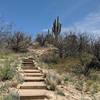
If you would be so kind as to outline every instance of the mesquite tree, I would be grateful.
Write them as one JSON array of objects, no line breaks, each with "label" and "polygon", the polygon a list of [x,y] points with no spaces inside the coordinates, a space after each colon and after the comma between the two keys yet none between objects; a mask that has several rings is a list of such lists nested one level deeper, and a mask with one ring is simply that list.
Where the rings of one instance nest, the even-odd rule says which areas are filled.
[{"label": "mesquite tree", "polygon": [[45,42],[46,40],[44,34],[43,36],[43,32],[42,34],[38,34],[35,40],[36,41],[41,45],[39,46],[45,46]]},{"label": "mesquite tree", "polygon": [[11,36],[10,36],[8,40],[9,48],[10,48],[16,52],[23,52],[27,51],[27,50],[31,43],[31,37],[26,35],[27,34],[25,34],[21,32],[17,32],[15,33]]}]

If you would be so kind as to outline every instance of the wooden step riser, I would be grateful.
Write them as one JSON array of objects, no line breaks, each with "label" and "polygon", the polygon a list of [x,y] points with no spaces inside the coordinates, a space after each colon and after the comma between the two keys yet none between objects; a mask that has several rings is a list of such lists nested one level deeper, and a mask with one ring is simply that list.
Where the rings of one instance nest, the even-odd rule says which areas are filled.
[{"label": "wooden step riser", "polygon": [[20,96],[20,100],[32,100],[33,99],[34,100],[39,99],[43,99],[48,98],[44,95],[42,96]]},{"label": "wooden step riser", "polygon": [[29,76],[34,77],[35,76],[40,77],[44,77],[46,76],[42,73],[24,73],[24,77],[25,76],[31,77]]},{"label": "wooden step riser", "polygon": [[36,71],[33,72],[23,71],[23,73],[42,73],[40,72],[34,72]]},{"label": "wooden step riser", "polygon": [[22,62],[34,62],[31,60],[25,60]]},{"label": "wooden step riser", "polygon": [[32,67],[36,67],[34,65],[30,64],[24,64],[23,68],[24,67],[31,66]]},{"label": "wooden step riser", "polygon": [[33,58],[29,58],[27,59],[23,59],[23,61],[26,60],[35,60]]},{"label": "wooden step riser", "polygon": [[44,99],[19,99],[22,100],[46,100]]},{"label": "wooden step riser", "polygon": [[44,77],[44,75],[25,75],[23,76],[32,77]]},{"label": "wooden step riser", "polygon": [[22,73],[20,72],[25,73],[42,73],[42,71],[38,71],[36,68],[36,71],[28,71],[26,70],[27,71],[24,70],[18,72]]},{"label": "wooden step riser", "polygon": [[44,82],[44,80],[24,80],[24,82]]},{"label": "wooden step riser", "polygon": [[20,89],[46,89],[46,86],[21,86]]},{"label": "wooden step riser", "polygon": [[34,70],[39,69],[33,66],[27,65],[21,68],[25,70],[26,68],[26,70],[29,69],[36,69]]},{"label": "wooden step riser", "polygon": [[41,73],[41,71],[24,71],[24,73]]},{"label": "wooden step riser", "polygon": [[34,65],[34,63],[32,62],[24,62],[21,64],[28,65]]},{"label": "wooden step riser", "polygon": [[33,59],[25,59],[22,61],[33,61]]},{"label": "wooden step riser", "polygon": [[23,62],[33,62],[33,60],[23,60]]},{"label": "wooden step riser", "polygon": [[33,61],[33,59],[25,59],[22,61]]},{"label": "wooden step riser", "polygon": [[26,67],[27,66],[35,67],[35,65],[30,63],[25,63],[22,65]]},{"label": "wooden step riser", "polygon": [[34,63],[30,62],[24,62],[21,64],[26,65],[34,65]]}]

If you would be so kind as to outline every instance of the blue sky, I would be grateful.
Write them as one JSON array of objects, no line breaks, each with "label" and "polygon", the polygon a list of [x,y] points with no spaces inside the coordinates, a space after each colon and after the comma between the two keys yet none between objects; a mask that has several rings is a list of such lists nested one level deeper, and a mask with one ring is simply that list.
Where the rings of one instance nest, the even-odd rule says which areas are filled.
[{"label": "blue sky", "polygon": [[47,29],[52,27],[52,24],[54,20],[57,16],[59,16],[62,24],[62,32],[64,32],[70,30],[86,31],[93,32],[97,34],[99,34],[100,32],[100,0],[0,0],[0,15],[6,22],[11,23],[12,23],[15,30],[20,30],[26,32],[27,32],[33,36],[38,32],[47,31]]}]

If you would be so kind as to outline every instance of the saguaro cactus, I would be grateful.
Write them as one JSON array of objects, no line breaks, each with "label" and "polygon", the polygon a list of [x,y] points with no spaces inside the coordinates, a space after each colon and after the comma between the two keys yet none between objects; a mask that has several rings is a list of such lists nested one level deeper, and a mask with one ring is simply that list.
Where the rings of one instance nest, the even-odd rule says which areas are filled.
[{"label": "saguaro cactus", "polygon": [[52,31],[55,39],[58,40],[58,37],[61,31],[61,23],[59,21],[59,17],[57,17],[57,20],[56,18],[53,24]]}]

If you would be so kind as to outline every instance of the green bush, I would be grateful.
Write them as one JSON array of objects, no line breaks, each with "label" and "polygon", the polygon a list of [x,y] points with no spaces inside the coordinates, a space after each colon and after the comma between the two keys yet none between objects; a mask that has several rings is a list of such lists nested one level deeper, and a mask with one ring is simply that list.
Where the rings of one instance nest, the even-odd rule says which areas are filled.
[{"label": "green bush", "polygon": [[42,61],[46,63],[51,64],[52,63],[53,64],[57,64],[59,61],[59,55],[55,52],[50,52],[48,53],[43,55],[42,57]]},{"label": "green bush", "polygon": [[80,75],[78,76],[82,75],[84,70],[82,66],[78,65],[76,65],[71,68],[71,72],[73,72],[73,74],[78,75]]},{"label": "green bush", "polygon": [[0,80],[5,81],[6,80],[10,80],[14,77],[15,73],[15,71],[14,66],[13,68],[10,64],[10,62],[6,62],[3,67],[0,68]]},{"label": "green bush", "polygon": [[86,64],[90,62],[91,62],[91,61],[93,57],[93,55],[86,52],[83,52],[81,55],[82,60],[84,64]]},{"label": "green bush", "polygon": [[80,91],[83,91],[84,81],[82,80],[78,80],[77,82],[76,80],[75,87],[76,89]]},{"label": "green bush", "polygon": [[51,90],[55,90],[57,86],[57,85],[61,84],[61,79],[59,75],[57,73],[53,72],[48,72],[46,75],[46,80],[47,88]]},{"label": "green bush", "polygon": [[14,92],[12,92],[9,94],[5,96],[4,95],[4,100],[21,100],[19,98],[19,94],[18,93],[13,91]]}]

